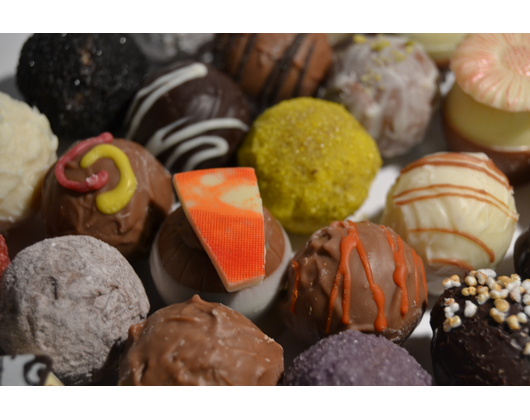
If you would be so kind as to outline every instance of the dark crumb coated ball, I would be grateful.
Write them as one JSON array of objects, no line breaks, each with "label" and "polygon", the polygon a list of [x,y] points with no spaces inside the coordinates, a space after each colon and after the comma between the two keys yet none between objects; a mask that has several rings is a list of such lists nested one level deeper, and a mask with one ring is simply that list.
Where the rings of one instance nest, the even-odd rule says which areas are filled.
[{"label": "dark crumb coated ball", "polygon": [[298,356],[294,361],[292,366],[286,370],[282,384],[288,386],[429,386],[432,381],[430,376],[406,350],[384,338],[362,333],[354,330],[349,330],[321,340]]},{"label": "dark crumb coated ball", "polygon": [[59,138],[66,140],[76,140],[86,138],[102,132],[115,130],[120,124],[130,100],[139,88],[148,66],[144,56],[131,38],[125,34],[35,34],[27,40],[22,49],[18,65],[16,78],[18,88],[30,105],[35,106],[48,117],[53,131]]},{"label": "dark crumb coated ball", "polygon": [[530,278],[530,225],[517,239],[514,248],[514,265],[516,273],[524,279]]},{"label": "dark crumb coated ball", "polygon": [[530,323],[528,319],[530,310],[530,280],[523,280],[516,274],[496,277],[496,272],[489,270],[472,271],[464,278],[454,275],[444,281],[445,292],[441,295],[432,309],[430,322],[433,333],[431,345],[431,354],[434,376],[438,385],[490,385],[494,386],[507,385],[515,386],[530,385]]}]

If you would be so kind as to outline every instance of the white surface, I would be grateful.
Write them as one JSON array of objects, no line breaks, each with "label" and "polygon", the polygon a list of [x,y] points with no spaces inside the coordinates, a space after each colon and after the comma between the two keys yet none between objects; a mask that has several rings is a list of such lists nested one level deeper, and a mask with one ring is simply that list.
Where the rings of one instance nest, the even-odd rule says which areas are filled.
[{"label": "white surface", "polygon": [[[427,133],[423,142],[412,149],[409,153],[402,157],[384,160],[384,166],[378,174],[372,185],[368,198],[361,208],[352,217],[356,220],[369,219],[375,222],[379,222],[379,218],[386,199],[387,192],[399,174],[399,170],[407,164],[427,154],[445,150],[445,146],[441,132],[439,115],[437,115]],[[2,53],[0,61],[0,90],[20,99],[14,83],[14,78],[19,52],[28,34],[0,34],[0,49]],[[512,259],[514,242],[523,229],[530,225],[530,214],[524,210],[530,208],[530,184],[515,188],[515,195],[516,205],[520,215],[517,229],[507,254],[497,271],[498,274],[510,274],[514,271]],[[431,331],[429,324],[430,315],[426,313],[420,324],[406,343],[405,347],[419,362],[427,371],[431,372],[429,350]],[[286,354],[286,362],[289,363],[298,351],[299,345],[286,333],[278,341],[285,346]],[[294,249],[302,246],[307,237],[291,235]],[[444,87],[445,92],[452,81],[450,79]],[[431,298],[430,307],[434,302],[435,298]]]}]

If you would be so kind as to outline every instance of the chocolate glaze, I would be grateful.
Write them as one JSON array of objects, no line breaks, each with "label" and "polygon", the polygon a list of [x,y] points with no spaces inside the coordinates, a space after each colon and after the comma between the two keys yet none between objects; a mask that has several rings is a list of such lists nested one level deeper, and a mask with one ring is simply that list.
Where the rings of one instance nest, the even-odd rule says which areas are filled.
[{"label": "chocolate glaze", "polygon": [[241,87],[245,93],[257,100],[260,110],[273,105],[282,100],[300,96],[313,96],[326,74],[331,63],[332,53],[325,34],[262,34],[218,34],[214,42],[214,65],[232,76]]},{"label": "chocolate glaze", "polygon": [[127,155],[138,183],[136,190],[130,202],[119,212],[109,215],[101,213],[96,207],[95,198],[101,193],[114,189],[119,182],[120,174],[112,159],[106,158],[99,159],[96,163],[85,169],[80,168],[79,163],[86,153],[82,153],[66,165],[65,172],[67,178],[74,181],[81,182],[101,170],[106,170],[109,174],[109,182],[100,190],[82,193],[62,187],[57,180],[55,173],[55,165],[50,168],[44,180],[42,199],[42,213],[46,227],[47,235],[51,237],[69,235],[88,235],[101,240],[115,247],[128,259],[147,255],[157,230],[170,210],[174,200],[174,196],[170,175],[150,153],[141,146],[133,142],[121,139],[114,139],[110,144],[118,147]]},{"label": "chocolate glaze", "polygon": [[360,223],[346,222],[335,222],[313,234],[304,248],[295,255],[290,269],[286,272],[287,292],[282,303],[285,324],[297,335],[308,343],[313,343],[326,336],[350,329],[381,335],[397,343],[403,343],[419,322],[427,306],[427,291],[422,261],[409,246],[402,241],[391,229],[365,221]]},{"label": "chocolate glaze", "polygon": [[127,346],[120,363],[120,385],[236,385],[276,385],[283,372],[283,350],[281,346],[264,334],[244,316],[220,304],[205,302],[196,295],[189,302],[171,305],[156,312],[144,322],[134,325],[130,328]]}]

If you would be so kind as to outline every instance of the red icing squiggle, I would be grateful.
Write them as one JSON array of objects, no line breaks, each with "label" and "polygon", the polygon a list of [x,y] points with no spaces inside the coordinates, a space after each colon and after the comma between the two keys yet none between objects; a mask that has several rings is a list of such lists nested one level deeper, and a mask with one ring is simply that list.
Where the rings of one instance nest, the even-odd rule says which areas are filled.
[{"label": "red icing squiggle", "polygon": [[103,170],[87,178],[82,183],[74,181],[68,180],[64,172],[66,164],[74,159],[82,153],[97,145],[105,143],[110,143],[113,139],[112,133],[104,132],[98,136],[83,141],[76,145],[67,153],[60,158],[57,163],[55,169],[55,175],[60,185],[64,187],[81,193],[100,189],[107,184],[109,178],[109,174]]}]

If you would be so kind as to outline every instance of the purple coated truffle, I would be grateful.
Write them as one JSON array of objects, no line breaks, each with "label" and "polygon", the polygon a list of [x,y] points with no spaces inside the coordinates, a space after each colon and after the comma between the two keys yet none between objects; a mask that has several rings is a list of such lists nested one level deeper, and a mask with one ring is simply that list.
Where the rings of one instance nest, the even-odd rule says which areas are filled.
[{"label": "purple coated truffle", "polygon": [[406,350],[385,338],[367,334],[354,330],[348,330],[339,334],[330,336],[321,340],[298,356],[294,361],[291,367],[286,370],[282,384],[288,386],[428,386],[433,382],[430,376]]}]

